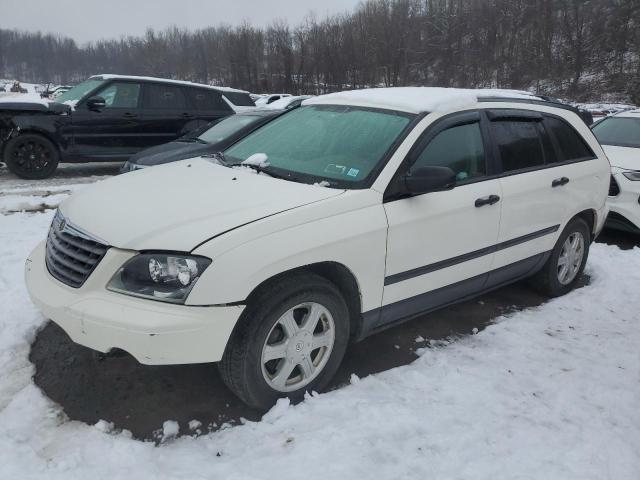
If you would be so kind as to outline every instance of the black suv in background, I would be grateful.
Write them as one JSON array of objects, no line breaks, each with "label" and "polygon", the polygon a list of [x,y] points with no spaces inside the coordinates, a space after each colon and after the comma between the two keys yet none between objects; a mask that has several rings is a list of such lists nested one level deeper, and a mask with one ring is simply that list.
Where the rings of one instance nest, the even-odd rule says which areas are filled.
[{"label": "black suv in background", "polygon": [[54,173],[59,162],[124,161],[140,150],[174,140],[213,121],[235,113],[236,105],[241,104],[244,109],[254,105],[247,92],[192,83],[145,77],[110,75],[99,75],[90,78],[56,98],[56,102],[23,102],[19,100],[0,103],[0,153],[9,170],[22,178],[35,179],[47,178]]}]

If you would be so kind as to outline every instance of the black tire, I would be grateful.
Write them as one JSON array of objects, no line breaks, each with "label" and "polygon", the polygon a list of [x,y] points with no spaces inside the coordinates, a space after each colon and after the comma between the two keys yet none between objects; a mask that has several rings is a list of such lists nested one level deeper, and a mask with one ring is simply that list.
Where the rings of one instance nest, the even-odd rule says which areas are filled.
[{"label": "black tire", "polygon": [[[573,218],[567,225],[562,232],[542,270],[532,277],[532,285],[539,291],[545,295],[552,297],[562,296],[572,290],[576,285],[580,279],[587,261],[588,257],[591,240],[591,233],[587,223],[582,218]],[[579,233],[583,237],[584,243],[584,251],[579,268],[573,279],[569,282],[565,284],[561,283],[558,272],[559,268],[559,260],[564,244],[568,237],[575,233]]]},{"label": "black tire", "polygon": [[[291,401],[296,402],[303,399],[305,392],[320,391],[327,385],[340,365],[348,344],[350,328],[349,312],[344,299],[334,284],[319,275],[308,273],[294,275],[276,282],[251,298],[230,339],[218,367],[225,384],[246,404],[257,409],[266,410],[275,404],[278,398],[288,397]],[[305,302],[317,302],[328,310],[333,318],[335,329],[334,343],[325,365],[312,381],[300,389],[288,392],[277,391],[264,378],[261,361],[263,345],[280,317],[289,310]]]},{"label": "black tire", "polygon": [[59,154],[58,150],[54,144],[44,136],[36,134],[23,134],[15,137],[8,141],[4,151],[4,161],[11,172],[20,177],[26,179],[44,179],[53,175],[59,163]]}]

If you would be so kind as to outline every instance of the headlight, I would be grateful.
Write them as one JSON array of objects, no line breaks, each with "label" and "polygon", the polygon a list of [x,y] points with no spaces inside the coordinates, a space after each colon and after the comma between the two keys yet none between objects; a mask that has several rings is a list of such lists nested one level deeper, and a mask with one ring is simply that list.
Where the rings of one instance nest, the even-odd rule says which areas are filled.
[{"label": "headlight", "polygon": [[632,181],[640,181],[640,171],[628,171],[626,172],[622,172],[623,175],[628,179]]},{"label": "headlight", "polygon": [[210,258],[162,252],[139,254],[128,261],[119,269],[107,285],[107,289],[115,292],[162,301],[183,304],[198,279],[211,262]]}]

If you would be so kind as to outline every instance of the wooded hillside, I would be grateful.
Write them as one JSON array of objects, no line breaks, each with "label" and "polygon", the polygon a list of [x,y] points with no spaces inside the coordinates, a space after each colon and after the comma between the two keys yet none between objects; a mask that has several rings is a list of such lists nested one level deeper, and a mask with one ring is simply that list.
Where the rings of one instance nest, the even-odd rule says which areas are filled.
[{"label": "wooded hillside", "polygon": [[368,0],[350,13],[322,19],[310,16],[299,26],[277,21],[265,29],[246,24],[235,27],[220,25],[196,31],[173,27],[163,31],[149,30],[143,37],[129,37],[80,45],[68,38],[47,34],[0,30],[0,78],[15,78],[31,82],[76,82],[96,73],[117,73],[170,77],[232,86],[258,92],[320,93],[348,88],[381,85],[487,86],[536,89],[540,92],[568,96],[576,100],[618,99],[640,103],[640,0]]}]

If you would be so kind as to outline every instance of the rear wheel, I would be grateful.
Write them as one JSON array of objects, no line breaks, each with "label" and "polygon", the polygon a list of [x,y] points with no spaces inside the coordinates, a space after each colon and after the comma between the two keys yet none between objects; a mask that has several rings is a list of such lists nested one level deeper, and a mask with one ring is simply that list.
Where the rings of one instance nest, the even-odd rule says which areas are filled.
[{"label": "rear wheel", "polygon": [[561,234],[550,256],[542,270],[532,279],[535,287],[543,293],[550,296],[557,296],[564,295],[575,287],[584,269],[588,256],[591,238],[589,228],[586,222],[580,218],[574,218],[567,225]]},{"label": "rear wheel", "polygon": [[329,383],[342,359],[349,339],[349,314],[344,300],[334,285],[322,277],[312,274],[304,274],[282,280],[255,297],[247,307],[227,346],[223,359],[219,364],[221,375],[227,386],[247,404],[260,409],[269,409],[279,397],[287,397],[294,401],[301,400],[307,391],[319,391]]},{"label": "rear wheel", "polygon": [[59,154],[57,148],[49,139],[37,134],[25,134],[12,138],[7,144],[4,153],[4,160],[9,170],[21,178],[30,179],[42,179],[50,177],[56,170],[59,160]]}]

